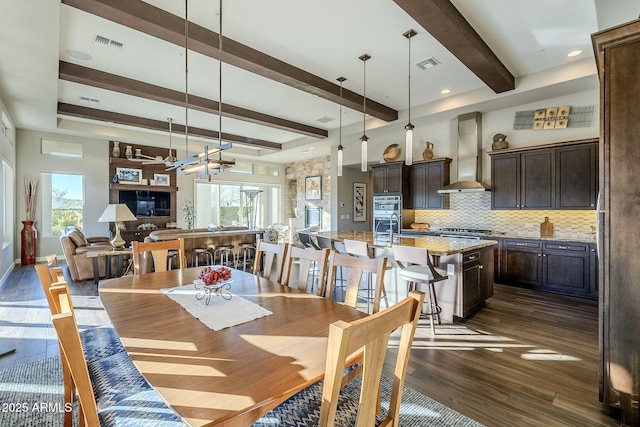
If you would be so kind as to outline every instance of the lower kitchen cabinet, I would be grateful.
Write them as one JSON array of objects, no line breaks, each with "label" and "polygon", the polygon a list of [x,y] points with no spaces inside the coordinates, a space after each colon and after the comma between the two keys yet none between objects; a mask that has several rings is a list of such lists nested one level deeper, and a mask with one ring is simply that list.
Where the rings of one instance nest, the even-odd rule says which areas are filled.
[{"label": "lower kitchen cabinet", "polygon": [[504,238],[503,243],[500,272],[497,279],[503,283],[519,285],[564,294],[596,299],[598,295],[597,284],[597,253],[594,244],[579,242],[554,241]]}]

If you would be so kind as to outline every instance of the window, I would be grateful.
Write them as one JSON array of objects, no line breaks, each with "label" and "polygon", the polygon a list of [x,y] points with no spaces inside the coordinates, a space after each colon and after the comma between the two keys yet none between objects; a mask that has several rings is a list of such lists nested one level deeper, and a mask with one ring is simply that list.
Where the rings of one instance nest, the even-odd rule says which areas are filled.
[{"label": "window", "polygon": [[3,221],[2,225],[3,229],[2,231],[3,235],[3,247],[4,247],[13,242],[14,228],[14,180],[13,169],[4,159],[2,162],[3,196]]},{"label": "window", "polygon": [[67,226],[75,226],[81,229],[83,228],[84,205],[84,175],[74,174],[48,173],[42,173],[42,232],[45,237],[58,236],[61,231]]},{"label": "window", "polygon": [[227,183],[212,183],[204,181],[196,181],[196,227],[200,228],[212,226],[225,226],[236,225],[245,226],[249,225],[250,206],[248,197],[241,191],[251,189],[262,190],[254,202],[255,208],[256,227],[265,227],[278,221],[280,214],[280,198],[281,190],[279,186],[271,186],[251,184]]}]

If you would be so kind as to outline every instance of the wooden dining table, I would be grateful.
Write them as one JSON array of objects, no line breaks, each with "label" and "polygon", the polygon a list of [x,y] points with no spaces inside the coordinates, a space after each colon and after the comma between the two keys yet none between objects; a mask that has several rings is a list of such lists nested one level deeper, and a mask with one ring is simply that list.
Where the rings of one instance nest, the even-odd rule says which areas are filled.
[{"label": "wooden dining table", "polygon": [[101,282],[99,290],[103,304],[128,353],[137,367],[150,383],[189,424],[195,426],[247,426],[300,390],[322,378],[325,367],[329,325],[338,320],[352,321],[366,316],[366,314],[331,300],[302,292],[240,270],[232,269],[231,292],[268,310],[274,314],[217,331],[209,328],[160,290],[188,284],[196,280],[201,268],[190,268],[106,280]]}]

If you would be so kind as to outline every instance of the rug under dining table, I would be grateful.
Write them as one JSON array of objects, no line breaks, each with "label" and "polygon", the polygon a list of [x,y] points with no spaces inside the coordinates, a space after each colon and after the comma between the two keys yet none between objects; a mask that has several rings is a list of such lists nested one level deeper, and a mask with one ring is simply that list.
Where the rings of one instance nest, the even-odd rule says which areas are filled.
[{"label": "rug under dining table", "polygon": [[[23,427],[57,427],[63,425],[63,413],[56,409],[63,407],[63,389],[60,360],[58,356],[0,370],[0,426]],[[400,426],[413,427],[435,426],[448,427],[483,427],[479,423],[451,409],[412,389],[404,387],[400,413]],[[381,398],[382,406],[388,405],[389,392],[392,380],[383,376]],[[345,393],[357,393],[358,383],[350,383],[345,389]],[[74,407],[74,415],[77,420],[78,407]]]}]

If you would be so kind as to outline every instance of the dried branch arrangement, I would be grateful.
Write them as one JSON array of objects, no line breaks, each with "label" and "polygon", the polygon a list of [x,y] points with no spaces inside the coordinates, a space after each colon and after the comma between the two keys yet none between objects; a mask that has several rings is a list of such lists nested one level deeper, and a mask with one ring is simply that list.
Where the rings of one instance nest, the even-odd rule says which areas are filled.
[{"label": "dried branch arrangement", "polygon": [[37,201],[38,180],[32,179],[25,177],[24,180],[24,191],[25,201],[26,221],[35,221],[35,212]]}]

